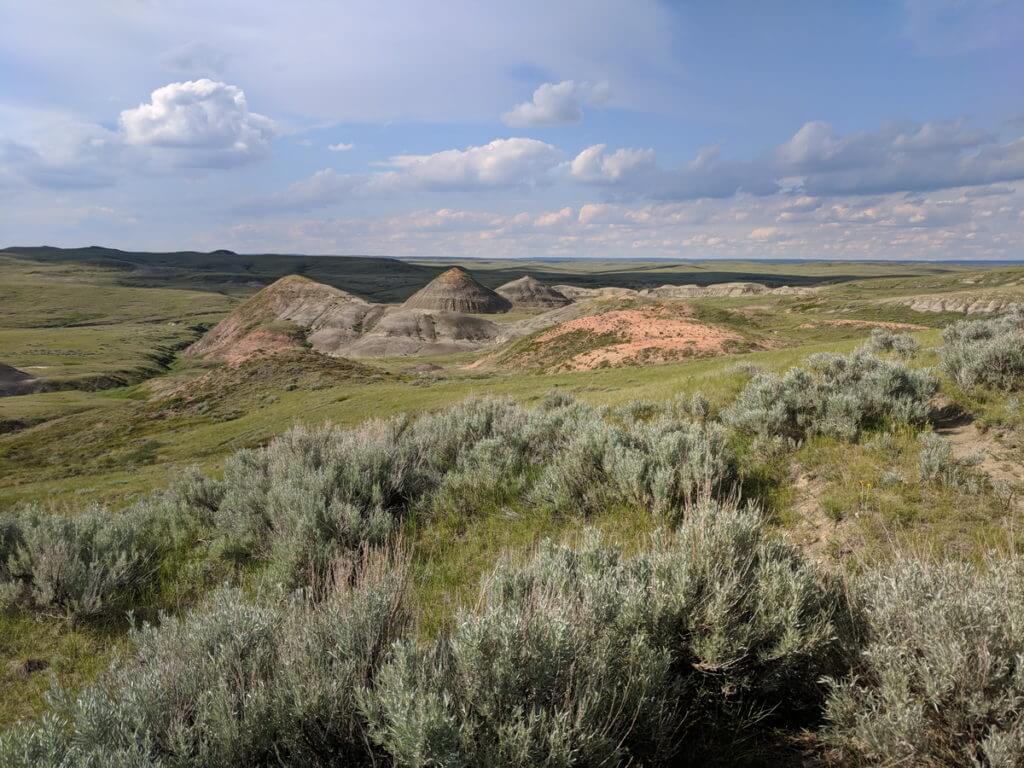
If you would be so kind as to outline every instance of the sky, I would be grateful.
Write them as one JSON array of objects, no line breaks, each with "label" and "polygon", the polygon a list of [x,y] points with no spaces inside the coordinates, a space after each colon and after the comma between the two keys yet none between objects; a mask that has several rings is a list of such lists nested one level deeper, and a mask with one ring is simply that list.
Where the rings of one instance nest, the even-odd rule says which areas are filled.
[{"label": "sky", "polygon": [[98,245],[134,250],[205,250],[438,257],[532,257],[920,259],[1024,259],[1024,4],[1018,0],[903,0],[864,2],[661,2],[654,0],[447,0],[443,3],[390,0],[0,0],[0,245]]}]

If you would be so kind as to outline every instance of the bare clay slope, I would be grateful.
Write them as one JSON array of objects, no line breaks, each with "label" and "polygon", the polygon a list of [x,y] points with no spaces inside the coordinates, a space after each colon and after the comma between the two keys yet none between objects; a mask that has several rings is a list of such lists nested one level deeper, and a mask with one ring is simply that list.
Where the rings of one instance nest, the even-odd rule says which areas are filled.
[{"label": "bare clay slope", "polygon": [[530,275],[526,275],[521,278],[508,282],[496,289],[496,293],[505,298],[516,308],[530,308],[553,309],[570,304],[573,301],[554,288],[541,282]]},{"label": "bare clay slope", "polygon": [[406,301],[403,306],[407,309],[415,309],[467,313],[483,313],[488,314],[506,312],[513,306],[509,300],[479,283],[466,271],[455,266],[440,275]]},{"label": "bare clay slope", "polygon": [[299,276],[288,276],[275,282],[242,304],[185,352],[187,356],[237,365],[249,359],[310,347],[317,352],[337,357],[374,357],[448,354],[473,349],[497,337],[498,327],[489,321],[459,313],[389,306],[367,302],[343,291]]}]

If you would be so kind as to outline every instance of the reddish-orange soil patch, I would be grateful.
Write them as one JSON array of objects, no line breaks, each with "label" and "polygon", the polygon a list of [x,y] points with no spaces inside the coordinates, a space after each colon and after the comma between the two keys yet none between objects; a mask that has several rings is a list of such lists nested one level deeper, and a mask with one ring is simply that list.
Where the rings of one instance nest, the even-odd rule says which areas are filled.
[{"label": "reddish-orange soil patch", "polygon": [[257,329],[247,334],[229,348],[222,352],[221,359],[229,365],[237,366],[249,360],[261,357],[265,357],[302,348],[301,344],[292,336],[286,333],[263,329]]},{"label": "reddish-orange soil patch", "polygon": [[672,311],[662,306],[638,309],[616,310],[571,320],[545,332],[535,339],[538,344],[549,342],[571,333],[584,332],[596,335],[610,335],[617,338],[618,342],[580,353],[570,358],[562,367],[569,370],[589,370],[599,367],[621,365],[634,362],[654,363],[667,362],[694,355],[723,354],[730,344],[744,340],[739,334],[688,319],[689,312]]}]

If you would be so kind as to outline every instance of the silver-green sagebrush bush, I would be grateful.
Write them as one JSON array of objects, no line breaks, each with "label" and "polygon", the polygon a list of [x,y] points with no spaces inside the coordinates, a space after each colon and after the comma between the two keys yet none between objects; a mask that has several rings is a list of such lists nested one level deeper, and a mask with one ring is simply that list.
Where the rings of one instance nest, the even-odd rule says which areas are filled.
[{"label": "silver-green sagebrush bush", "polygon": [[226,462],[223,482],[186,486],[199,520],[212,528],[222,553],[266,560],[272,573],[285,585],[306,584],[341,552],[384,541],[403,516],[445,506],[468,514],[495,499],[545,504],[565,513],[591,512],[611,504],[635,504],[665,515],[677,515],[685,502],[702,492],[728,493],[738,480],[735,460],[720,426],[666,413],[651,422],[614,420],[604,411],[561,396],[533,410],[507,400],[471,400],[433,414],[371,422],[357,429],[294,429],[262,449],[238,452]]},{"label": "silver-green sagebrush bush", "polygon": [[908,559],[864,576],[855,584],[866,620],[867,645],[850,677],[831,683],[825,737],[840,764],[851,766],[900,765],[987,768],[1015,768],[1024,764],[1024,565],[1018,557],[991,561],[981,567],[958,563],[930,564]]},{"label": "silver-green sagebrush bush", "polygon": [[254,766],[345,766],[374,764],[374,756],[356,694],[370,684],[393,642],[406,631],[405,561],[375,556],[366,558],[356,572],[341,570],[336,588],[314,604],[300,594],[252,601],[235,590],[221,590],[186,618],[165,617],[159,627],[145,626],[133,634],[131,654],[116,661],[98,683],[77,694],[54,691],[50,711],[40,723],[20,726],[0,736],[0,764],[8,768],[66,768],[120,766],[175,768],[250,768]]},{"label": "silver-green sagebrush bush", "polygon": [[986,484],[986,477],[976,468],[981,457],[967,458],[956,458],[948,441],[933,433],[927,432],[920,436],[921,448],[919,459],[920,480],[974,494],[981,492]]},{"label": "silver-green sagebrush bush", "polygon": [[809,358],[805,368],[792,368],[784,374],[760,373],[754,377],[724,414],[726,423],[742,431],[764,437],[776,436],[798,441],[810,436],[821,435],[850,440],[856,439],[864,429],[895,423],[922,424],[927,418],[930,399],[938,387],[936,379],[926,371],[916,370],[861,350],[848,355],[819,354]]},{"label": "silver-green sagebrush bush", "polygon": [[848,615],[842,589],[765,532],[757,511],[706,500],[692,509],[676,533],[663,532],[642,552],[631,557],[590,533],[578,547],[545,543],[525,566],[505,560],[484,584],[479,607],[458,613],[450,633],[428,644],[407,640],[396,647],[395,657],[380,670],[375,689],[363,693],[375,740],[403,766],[597,766],[670,764],[683,756],[699,759],[730,753],[760,718],[778,721],[816,711],[824,694],[818,679],[844,667]]},{"label": "silver-green sagebrush bush", "polygon": [[65,615],[72,619],[126,611],[132,607],[142,592],[155,584],[157,561],[163,548],[160,522],[144,506],[116,513],[104,508],[92,508],[71,517],[30,508],[5,516],[0,522],[0,609],[16,605],[45,612]]},{"label": "silver-green sagebrush bush", "polygon": [[596,420],[580,423],[566,442],[547,462],[532,491],[533,497],[561,511],[594,511],[612,506],[629,504],[672,517],[680,515],[688,502],[701,495],[727,494],[738,481],[737,464],[720,425],[683,421],[665,416],[651,421],[619,426]]},{"label": "silver-green sagebrush bush", "polygon": [[920,344],[909,333],[897,333],[885,328],[874,328],[867,342],[863,346],[863,350],[873,354],[893,353],[896,357],[906,360],[914,359],[920,349]]},{"label": "silver-green sagebrush bush", "polygon": [[963,387],[985,386],[1007,391],[1020,390],[1024,384],[1024,313],[1018,312],[1001,317],[985,320],[961,321],[948,326],[943,333],[944,345],[940,350],[943,369],[955,381]]},{"label": "silver-green sagebrush bush", "polygon": [[260,449],[239,451],[227,459],[222,480],[188,470],[165,491],[152,495],[119,514],[97,509],[69,517],[27,510],[0,522],[0,607],[15,605],[79,617],[128,610],[142,591],[160,585],[161,575],[181,582],[182,563],[162,560],[173,555],[192,561],[199,550],[210,556],[205,562],[252,561],[262,566],[270,580],[288,587],[315,587],[330,580],[331,564],[341,555],[386,542],[406,515],[440,512],[471,515],[498,505],[546,505],[564,514],[588,513],[615,505],[644,507],[673,520],[697,494],[728,494],[739,481],[735,457],[720,426],[707,420],[706,402],[692,401],[699,418],[680,406],[619,415],[556,395],[533,410],[508,400],[471,400],[432,414],[371,421],[357,428],[294,429]]}]

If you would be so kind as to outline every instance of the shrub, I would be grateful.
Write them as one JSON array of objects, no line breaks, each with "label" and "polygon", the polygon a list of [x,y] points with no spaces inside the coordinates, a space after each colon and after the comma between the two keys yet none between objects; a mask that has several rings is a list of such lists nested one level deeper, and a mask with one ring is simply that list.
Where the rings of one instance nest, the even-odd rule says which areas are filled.
[{"label": "shrub", "polygon": [[735,457],[727,445],[725,431],[718,425],[706,425],[664,417],[649,422],[636,422],[629,426],[618,427],[596,420],[579,425],[571,439],[548,461],[533,490],[533,497],[557,510],[565,512],[580,511],[588,513],[616,505],[634,505],[670,517],[677,517],[688,503],[701,494],[719,494],[730,491],[738,478]]},{"label": "shrub", "polygon": [[1024,314],[1019,312],[993,319],[957,322],[947,327],[943,333],[944,345],[940,350],[943,369],[955,381],[963,387],[985,386],[1007,391],[1019,391],[1024,383]]},{"label": "shrub", "polygon": [[227,459],[221,481],[189,469],[168,488],[118,515],[101,510],[70,518],[28,512],[0,525],[0,606],[13,604],[80,615],[129,608],[140,591],[161,580],[178,592],[192,593],[194,570],[211,574],[219,563],[258,561],[273,580],[288,588],[307,586],[316,589],[330,581],[330,566],[339,556],[384,543],[407,514],[472,513],[502,504],[544,504],[565,513],[590,512],[616,503],[643,506],[673,519],[695,494],[731,490],[737,480],[736,462],[720,426],[707,421],[707,404],[697,397],[687,407],[697,415],[692,418],[682,406],[637,408],[617,416],[558,394],[532,410],[508,400],[471,400],[433,414],[371,421],[355,429],[294,429],[260,449],[239,451]]},{"label": "shrub", "polygon": [[71,619],[127,610],[133,605],[140,593],[155,583],[158,557],[163,548],[160,527],[147,506],[142,506],[119,513],[98,507],[70,517],[29,508],[10,515],[0,525],[0,598],[7,606],[16,605],[66,615]]},{"label": "shrub", "polygon": [[697,492],[729,490],[736,481],[736,465],[721,428],[667,411],[645,422],[655,412],[642,407],[620,414],[618,422],[605,412],[557,394],[533,410],[506,400],[473,400],[414,420],[406,417],[370,422],[356,429],[294,429],[262,449],[238,452],[226,462],[223,482],[210,486],[191,481],[183,492],[199,500],[197,515],[214,528],[224,555],[265,559],[276,577],[286,585],[309,584],[340,553],[384,541],[404,515],[447,509],[467,513],[497,501],[542,503],[564,512],[588,512],[614,503],[635,504],[672,517]]},{"label": "shrub", "polygon": [[844,669],[838,630],[847,620],[842,592],[790,549],[766,536],[757,512],[706,501],[691,511],[676,534],[661,533],[647,550],[630,558],[590,532],[578,548],[544,543],[530,562],[520,566],[506,559],[483,586],[479,608],[457,614],[450,634],[426,645],[405,640],[379,675],[376,688],[364,695],[375,739],[402,765],[582,766],[671,764],[678,756],[729,752],[744,736],[744,727],[771,713],[777,720],[817,712],[823,692],[817,680],[830,670]]},{"label": "shrub", "polygon": [[115,662],[99,682],[77,695],[57,690],[51,696],[52,711],[37,725],[25,725],[0,736],[0,764],[12,768],[82,766],[150,766],[164,768],[246,768],[259,765],[372,765],[373,755],[356,699],[357,691],[372,685],[378,666],[408,623],[404,607],[404,565],[380,557],[368,558],[350,586],[344,571],[337,589],[315,604],[298,595],[253,603],[234,590],[220,590],[188,618],[164,617],[161,627],[144,626],[132,635],[133,652]]},{"label": "shrub", "polygon": [[956,563],[930,564],[904,560],[884,569],[867,573],[857,584],[865,612],[869,641],[851,677],[830,683],[825,738],[843,766],[900,765],[1007,768],[1024,765],[1024,719],[1020,718],[1024,691],[1024,570],[1020,558],[989,562],[983,569]]},{"label": "shrub", "polygon": [[881,359],[862,350],[847,356],[821,354],[810,357],[805,368],[792,368],[781,376],[769,373],[756,374],[725,414],[725,421],[740,430],[764,437],[777,436],[797,441],[812,435],[822,435],[851,440],[856,439],[862,430],[892,423],[922,424],[927,416],[929,399],[938,387],[935,379],[927,372],[912,370],[898,363]]},{"label": "shrub", "polygon": [[978,493],[985,487],[985,479],[975,468],[980,459],[962,459],[954,457],[951,447],[947,441],[933,433],[926,433],[921,436],[921,448],[919,462],[921,480],[970,493]]},{"label": "shrub", "polygon": [[921,345],[908,333],[895,333],[885,328],[874,328],[868,340],[862,348],[868,352],[873,354],[892,353],[903,360],[909,360],[915,357],[919,351]]}]

